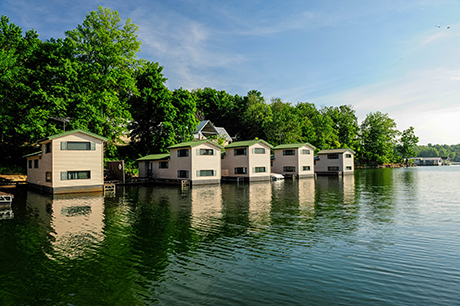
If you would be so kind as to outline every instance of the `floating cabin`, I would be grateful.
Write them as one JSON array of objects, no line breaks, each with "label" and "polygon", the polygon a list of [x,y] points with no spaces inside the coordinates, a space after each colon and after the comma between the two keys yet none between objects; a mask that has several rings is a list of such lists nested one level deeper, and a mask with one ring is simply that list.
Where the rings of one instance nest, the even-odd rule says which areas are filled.
[{"label": "floating cabin", "polygon": [[192,185],[207,184],[219,184],[221,180],[221,151],[224,147],[209,140],[195,140],[174,145],[168,147],[170,153],[164,154],[156,154],[150,155],[137,159],[139,166],[139,177],[150,178],[159,181],[189,181]]},{"label": "floating cabin", "polygon": [[345,148],[347,149],[336,149],[322,150],[318,152],[315,158],[315,166],[314,170],[317,175],[339,175],[354,174],[354,157],[355,153],[353,150]]},{"label": "floating cabin", "polygon": [[271,170],[271,157],[270,150],[274,147],[263,140],[249,140],[247,141],[242,141],[234,142],[225,147],[226,151],[225,155],[222,158],[222,178],[230,180],[234,179],[236,180],[240,178],[247,181],[259,181],[270,180]]},{"label": "floating cabin", "polygon": [[107,138],[98,135],[84,130],[74,130],[47,137],[38,142],[41,146],[41,151],[24,156],[27,158],[27,183],[30,187],[54,194],[86,192],[102,192],[104,189],[104,182],[103,159],[104,149],[103,145]]},{"label": "floating cabin", "polygon": [[315,147],[308,143],[295,143],[293,144],[282,144],[274,148],[274,158],[272,161],[272,172],[281,174],[285,177],[300,178],[311,177],[315,177],[314,166],[314,153]]}]

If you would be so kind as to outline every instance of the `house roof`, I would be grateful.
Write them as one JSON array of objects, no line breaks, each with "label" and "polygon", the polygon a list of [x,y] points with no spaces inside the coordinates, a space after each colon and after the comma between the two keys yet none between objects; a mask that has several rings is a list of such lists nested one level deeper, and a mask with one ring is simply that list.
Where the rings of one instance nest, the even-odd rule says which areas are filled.
[{"label": "house roof", "polygon": [[136,159],[136,161],[140,161],[155,160],[162,160],[169,159],[170,157],[170,153],[165,153],[161,154],[155,154],[147,155],[147,156]]},{"label": "house roof", "polygon": [[76,133],[82,133],[99,139],[106,142],[108,141],[108,139],[104,137],[88,131],[79,129],[77,129],[75,130],[67,131],[62,133],[46,137],[38,141],[40,143],[57,138],[65,136]]},{"label": "house roof", "polygon": [[342,148],[344,149],[328,149],[319,151],[317,154],[342,154],[348,151],[353,152],[351,153],[356,154],[352,149],[346,148]]},{"label": "house roof", "polygon": [[229,148],[244,147],[248,147],[258,143],[262,143],[266,145],[270,148],[273,148],[273,146],[267,142],[263,140],[259,139],[254,139],[256,140],[250,140],[234,142],[233,143],[226,146],[225,148]]},{"label": "house roof", "polygon": [[220,138],[222,138],[227,141],[231,141],[232,140],[230,136],[226,130],[225,128],[221,127],[215,127],[215,129],[216,129],[218,133]]},{"label": "house roof", "polygon": [[283,149],[296,149],[300,148],[304,146],[308,146],[314,149],[316,149],[317,148],[308,143],[295,143],[291,144],[282,144],[275,147],[274,146],[274,150]]},{"label": "house roof", "polygon": [[38,152],[31,153],[23,156],[24,158],[29,157],[30,157],[42,154],[42,151],[38,151]]},{"label": "house roof", "polygon": [[219,144],[216,143],[209,140],[196,140],[192,141],[184,142],[167,147],[169,149],[173,149],[187,147],[194,147],[202,144],[207,143],[211,144],[220,148],[223,149],[224,147]]},{"label": "house roof", "polygon": [[204,135],[216,135],[220,134],[218,132],[212,123],[208,120],[203,120],[205,121],[200,121],[200,122],[194,132],[194,134],[200,133],[200,132]]}]

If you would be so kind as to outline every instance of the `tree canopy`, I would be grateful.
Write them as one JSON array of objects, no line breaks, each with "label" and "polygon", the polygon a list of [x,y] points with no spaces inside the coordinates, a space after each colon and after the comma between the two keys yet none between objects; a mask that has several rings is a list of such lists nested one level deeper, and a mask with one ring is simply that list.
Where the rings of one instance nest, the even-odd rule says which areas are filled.
[{"label": "tree canopy", "polygon": [[[89,12],[83,22],[74,29],[65,32],[65,38],[40,40],[37,32],[31,30],[24,32],[5,16],[1,16],[0,29],[0,149],[0,154],[5,157],[1,163],[23,164],[21,156],[32,151],[38,139],[63,131],[63,124],[52,118],[68,118],[66,129],[81,128],[109,138],[105,155],[109,158],[136,158],[142,155],[165,152],[168,146],[183,141],[191,140],[199,120],[209,119],[215,126],[224,127],[235,140],[263,139],[274,145],[285,143],[308,142],[319,149],[350,148],[357,153],[357,163],[372,165],[394,162],[412,155],[448,155],[452,158],[460,158],[460,148],[432,146],[416,146],[418,141],[413,126],[401,133],[396,128],[396,122],[387,115],[378,111],[369,113],[360,126],[352,105],[331,106],[318,108],[315,104],[307,102],[290,103],[279,98],[266,99],[259,90],[251,90],[244,97],[208,87],[189,90],[181,88],[171,90],[167,88],[162,66],[156,62],[151,62],[137,58],[141,43],[137,37],[138,27],[129,20],[122,21],[118,13],[108,8],[98,7],[95,11]],[[120,147],[120,138],[127,136],[132,140],[129,146]]]}]

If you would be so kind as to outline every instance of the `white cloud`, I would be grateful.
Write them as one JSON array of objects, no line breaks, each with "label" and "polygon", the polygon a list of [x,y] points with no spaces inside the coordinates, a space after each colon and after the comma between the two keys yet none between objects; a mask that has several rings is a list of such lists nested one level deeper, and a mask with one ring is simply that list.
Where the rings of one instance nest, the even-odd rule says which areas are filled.
[{"label": "white cloud", "polygon": [[379,111],[386,113],[395,120],[400,130],[406,129],[410,126],[414,126],[421,143],[460,143],[460,139],[455,131],[460,131],[460,107],[459,103],[460,95],[460,67],[452,67],[451,69],[441,68],[409,74],[397,79],[352,89],[341,93],[316,98],[314,102],[329,105],[340,105],[349,104],[353,106],[360,120],[363,120],[368,113]]}]

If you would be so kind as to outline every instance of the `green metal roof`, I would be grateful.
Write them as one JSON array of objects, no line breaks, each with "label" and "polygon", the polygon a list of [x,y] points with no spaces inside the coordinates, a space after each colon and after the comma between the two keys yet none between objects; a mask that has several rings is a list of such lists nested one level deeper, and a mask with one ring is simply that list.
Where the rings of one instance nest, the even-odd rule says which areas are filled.
[{"label": "green metal roof", "polygon": [[43,151],[39,151],[37,152],[31,153],[23,156],[23,158],[35,156],[43,153],[41,152]]},{"label": "green metal roof", "polygon": [[234,142],[226,146],[225,148],[231,148],[244,147],[248,147],[258,143],[262,143],[266,145],[271,148],[273,148],[273,146],[267,142],[263,140],[259,139],[254,139],[256,140],[250,140]]},{"label": "green metal roof", "polygon": [[147,155],[147,156],[136,159],[136,161],[140,161],[155,160],[162,160],[171,158],[169,153],[164,153],[162,154],[155,154]]},{"label": "green metal roof", "polygon": [[340,154],[344,153],[348,151],[353,152],[351,153],[356,154],[352,149],[346,148],[342,148],[344,149],[328,149],[319,151],[317,154]]},{"label": "green metal roof", "polygon": [[61,137],[65,136],[79,132],[99,139],[103,141],[108,141],[108,139],[104,137],[91,132],[79,129],[74,130],[68,131],[62,133],[46,137],[38,141],[39,143]]},{"label": "green metal roof", "polygon": [[275,147],[274,146],[274,150],[283,149],[296,149],[300,148],[304,146],[309,146],[314,149],[316,149],[317,148],[308,143],[295,143],[291,144],[282,144]]},{"label": "green metal roof", "polygon": [[207,143],[214,145],[222,149],[224,148],[223,146],[217,143],[213,142],[209,140],[193,140],[195,141],[184,142],[167,147],[168,149],[172,149],[186,147],[194,147],[202,144]]}]

